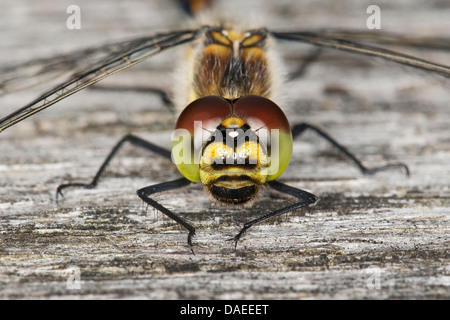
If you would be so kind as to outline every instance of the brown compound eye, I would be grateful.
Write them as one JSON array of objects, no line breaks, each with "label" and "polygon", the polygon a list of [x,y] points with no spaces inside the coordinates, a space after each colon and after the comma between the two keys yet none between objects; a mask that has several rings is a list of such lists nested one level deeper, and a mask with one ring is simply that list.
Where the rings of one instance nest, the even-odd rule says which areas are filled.
[{"label": "brown compound eye", "polygon": [[180,128],[188,130],[192,134],[194,134],[194,122],[201,121],[202,128],[210,131],[211,132],[215,130],[223,120],[232,114],[232,106],[230,102],[219,96],[207,96],[198,99],[190,103],[181,113],[177,121],[175,129],[180,129]]},{"label": "brown compound eye", "polygon": [[233,111],[234,115],[244,120],[257,135],[260,139],[260,142],[265,143],[267,147],[270,158],[270,167],[267,179],[269,181],[273,180],[280,176],[289,164],[292,153],[292,136],[290,126],[286,116],[279,106],[270,100],[260,96],[250,95],[239,98],[234,102]]},{"label": "brown compound eye", "polygon": [[290,125],[284,113],[278,105],[266,98],[259,96],[249,95],[240,98],[234,102],[233,110],[233,114],[246,121],[253,130],[263,127],[269,129],[278,129],[283,132],[290,132]]},{"label": "brown compound eye", "polygon": [[228,118],[232,113],[232,106],[230,102],[218,96],[207,96],[198,99],[189,104],[182,112],[177,121],[175,129],[172,134],[172,160],[176,165],[181,174],[186,178],[195,182],[200,182],[199,169],[199,160],[201,156],[201,149],[205,138],[209,137],[216,129],[224,119]]}]

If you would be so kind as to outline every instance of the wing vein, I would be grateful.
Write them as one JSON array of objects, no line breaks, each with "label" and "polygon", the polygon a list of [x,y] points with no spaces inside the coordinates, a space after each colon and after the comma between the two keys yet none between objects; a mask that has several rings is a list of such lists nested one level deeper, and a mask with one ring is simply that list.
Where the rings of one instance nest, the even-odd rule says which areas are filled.
[{"label": "wing vein", "polygon": [[157,35],[149,38],[142,38],[117,44],[121,49],[111,56],[107,57],[77,73],[70,79],[43,94],[31,102],[0,120],[0,132],[33,115],[45,109],[67,97],[108,77],[143,61],[169,48],[191,41],[197,37],[199,30],[186,30],[162,34]]}]

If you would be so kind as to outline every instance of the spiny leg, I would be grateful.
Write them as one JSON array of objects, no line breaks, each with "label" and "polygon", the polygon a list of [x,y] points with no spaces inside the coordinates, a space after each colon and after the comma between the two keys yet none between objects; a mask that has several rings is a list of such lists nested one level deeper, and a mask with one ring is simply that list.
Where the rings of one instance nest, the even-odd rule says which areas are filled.
[{"label": "spiny leg", "polygon": [[190,249],[193,254],[195,254],[193,250],[192,238],[195,234],[195,228],[191,224],[181,217],[154,200],[149,197],[153,194],[157,193],[176,189],[187,186],[191,183],[188,179],[184,178],[179,179],[175,180],[154,185],[143,188],[137,191],[138,196],[145,202],[164,214],[181,225],[188,230],[188,235],[187,242]]},{"label": "spiny leg", "polygon": [[382,171],[388,170],[394,168],[400,168],[404,169],[407,176],[409,176],[409,169],[407,165],[403,163],[396,163],[388,164],[383,166],[372,168],[368,168],[363,165],[361,161],[343,146],[336,141],[336,140],[320,129],[312,125],[305,123],[303,123],[293,126],[292,133],[294,139],[308,129],[313,131],[326,140],[334,146],[347,157],[356,164],[362,173],[367,175],[371,175],[376,173]]},{"label": "spiny leg", "polygon": [[130,134],[123,137],[114,147],[106,158],[90,183],[73,183],[63,184],[59,185],[56,191],[56,199],[58,199],[58,195],[63,196],[62,190],[69,188],[82,188],[91,189],[97,186],[98,181],[108,165],[123,145],[125,142],[129,142],[133,145],[154,152],[159,155],[170,160],[171,156],[171,152],[142,139],[136,136]]},{"label": "spiny leg", "polygon": [[241,237],[245,232],[247,230],[254,225],[267,220],[281,215],[288,212],[307,206],[316,202],[318,198],[314,195],[306,191],[292,187],[277,181],[269,181],[268,185],[279,192],[293,196],[299,199],[300,201],[277,210],[268,213],[262,216],[252,220],[245,223],[241,230],[233,238],[229,239],[235,241],[235,248],[237,247],[237,243]]}]

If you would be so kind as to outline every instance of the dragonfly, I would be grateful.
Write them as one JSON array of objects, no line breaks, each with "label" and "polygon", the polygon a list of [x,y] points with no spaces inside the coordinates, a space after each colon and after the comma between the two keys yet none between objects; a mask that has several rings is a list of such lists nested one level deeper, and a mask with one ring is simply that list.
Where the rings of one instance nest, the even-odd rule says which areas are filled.
[{"label": "dragonfly", "polygon": [[[263,185],[296,199],[295,203],[281,206],[245,223],[236,235],[230,239],[236,248],[238,242],[249,228],[292,211],[313,205],[319,198],[310,192],[290,186],[278,180],[289,164],[293,151],[293,141],[307,131],[312,131],[327,141],[358,167],[363,174],[370,175],[382,171],[399,168],[409,175],[409,167],[403,163],[390,163],[371,168],[367,167],[352,153],[322,129],[309,123],[290,124],[282,108],[277,103],[277,76],[273,66],[277,62],[271,53],[274,42],[307,43],[319,48],[330,48],[355,54],[374,57],[421,70],[446,78],[450,78],[450,67],[384,48],[380,44],[400,43],[406,46],[414,46],[450,49],[450,42],[445,39],[416,39],[394,35],[338,30],[279,31],[264,27],[241,29],[232,24],[221,23],[216,25],[204,25],[197,28],[177,30],[82,50],[63,56],[31,61],[22,65],[3,68],[0,89],[5,91],[28,80],[69,69],[74,70],[70,78],[0,120],[0,132],[78,92],[87,88],[102,80],[163,52],[178,47],[186,47],[187,54],[185,69],[186,84],[174,100],[181,110],[171,139],[172,149],[168,150],[134,135],[128,134],[114,146],[90,182],[61,184],[57,189],[57,198],[68,188],[95,188],[108,165],[125,143],[145,149],[174,162],[182,177],[174,180],[148,186],[137,190],[138,198],[187,229],[187,244],[193,254],[193,238],[196,233],[195,226],[179,214],[167,208],[154,198],[156,194],[179,189],[199,182],[216,201],[240,206],[254,200]],[[373,44],[362,43],[359,39],[369,39]]]}]

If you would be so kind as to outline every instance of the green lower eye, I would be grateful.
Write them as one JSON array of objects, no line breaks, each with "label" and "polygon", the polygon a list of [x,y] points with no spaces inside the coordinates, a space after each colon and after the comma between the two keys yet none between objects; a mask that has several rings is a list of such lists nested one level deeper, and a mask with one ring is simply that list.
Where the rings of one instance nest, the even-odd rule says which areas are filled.
[{"label": "green lower eye", "polygon": [[194,151],[193,137],[188,130],[184,129],[175,129],[172,135],[172,160],[175,164],[182,175],[189,180],[195,182],[200,182],[198,154]]},{"label": "green lower eye", "polygon": [[[275,141],[275,144],[271,143],[270,153],[269,158],[270,156],[269,171],[267,179],[269,181],[275,180],[284,172],[288,166],[292,155],[293,144],[292,133],[279,132],[278,138],[272,136],[276,135],[274,131],[271,136],[271,139]],[[278,145],[276,144],[276,140],[278,140]]]}]

